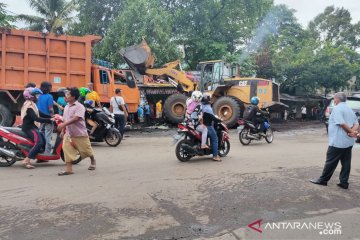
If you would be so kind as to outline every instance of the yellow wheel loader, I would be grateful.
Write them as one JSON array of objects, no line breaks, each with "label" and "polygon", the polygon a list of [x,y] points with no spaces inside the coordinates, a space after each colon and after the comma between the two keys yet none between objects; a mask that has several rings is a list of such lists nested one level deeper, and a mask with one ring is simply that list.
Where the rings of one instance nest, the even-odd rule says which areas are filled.
[{"label": "yellow wheel loader", "polygon": [[[214,112],[220,117],[231,127],[235,125],[246,105],[250,103],[250,98],[257,95],[260,99],[260,108],[277,108],[278,110],[287,106],[279,103],[279,85],[269,80],[257,78],[240,78],[240,67],[236,64],[232,65],[221,60],[200,62],[197,68],[200,78],[200,82],[195,82],[189,79],[184,71],[176,69],[179,65],[179,60],[166,64],[160,68],[153,68],[155,57],[152,55],[151,50],[145,40],[139,45],[131,46],[121,50],[120,53],[131,68],[141,74],[156,78],[160,77],[166,79],[168,85],[176,87],[179,92],[168,96],[165,100],[163,107],[163,111],[166,119],[173,123],[179,123],[184,119],[186,108],[185,103],[190,91],[198,90],[211,94]],[[164,87],[164,84],[160,84],[152,83],[147,86],[160,87]]]}]

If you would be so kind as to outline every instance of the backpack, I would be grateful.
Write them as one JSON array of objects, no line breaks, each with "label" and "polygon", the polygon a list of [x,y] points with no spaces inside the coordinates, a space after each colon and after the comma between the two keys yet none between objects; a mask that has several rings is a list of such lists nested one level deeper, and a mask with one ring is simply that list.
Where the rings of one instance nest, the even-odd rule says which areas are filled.
[{"label": "backpack", "polygon": [[244,110],[243,117],[246,120],[251,121],[254,117],[256,113],[256,106],[251,105],[249,106]]}]

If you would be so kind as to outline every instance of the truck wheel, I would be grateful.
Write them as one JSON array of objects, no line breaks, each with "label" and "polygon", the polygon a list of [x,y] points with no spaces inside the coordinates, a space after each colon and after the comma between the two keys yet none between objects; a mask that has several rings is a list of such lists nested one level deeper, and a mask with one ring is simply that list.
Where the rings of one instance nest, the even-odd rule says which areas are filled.
[{"label": "truck wheel", "polygon": [[7,107],[1,104],[0,105],[0,125],[8,127],[11,127],[12,125],[13,120],[13,116],[10,111]]},{"label": "truck wheel", "polygon": [[213,105],[213,107],[214,113],[224,120],[228,127],[232,127],[236,124],[238,119],[240,115],[240,105],[237,100],[231,97],[221,97],[217,99]]},{"label": "truck wheel", "polygon": [[185,119],[186,103],[187,98],[185,95],[181,94],[173,94],[166,99],[164,104],[163,106],[163,110],[164,114],[168,120],[170,122],[176,124],[181,122]]}]

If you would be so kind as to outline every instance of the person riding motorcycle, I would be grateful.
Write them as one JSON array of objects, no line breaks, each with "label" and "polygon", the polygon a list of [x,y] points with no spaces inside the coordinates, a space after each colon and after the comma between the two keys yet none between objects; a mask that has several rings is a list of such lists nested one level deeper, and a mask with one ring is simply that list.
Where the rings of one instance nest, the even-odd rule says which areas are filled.
[{"label": "person riding motorcycle", "polygon": [[201,100],[202,106],[203,119],[203,123],[207,128],[210,139],[213,156],[213,160],[216,161],[221,161],[221,160],[218,154],[218,139],[216,131],[214,127],[214,123],[221,121],[221,120],[216,117],[212,109],[210,101],[211,101],[211,98],[209,94],[203,94],[203,96]]},{"label": "person riding motorcycle", "polygon": [[264,116],[269,114],[268,113],[267,111],[262,111],[258,106],[260,99],[256,96],[255,96],[251,98],[251,105],[249,105],[246,109],[244,113],[244,117],[245,119],[250,121],[253,122],[260,135],[265,136],[264,130],[265,131],[264,123],[265,121]]},{"label": "person riding motorcycle", "polygon": [[188,102],[187,107],[186,114],[187,112],[187,122],[191,125],[198,131],[202,133],[201,148],[203,149],[207,149],[210,147],[206,144],[208,132],[207,127],[203,124],[202,119],[203,116],[202,111],[201,101],[203,94],[199,91],[194,91],[191,96],[190,100],[186,101]]},{"label": "person riding motorcycle", "polygon": [[98,126],[97,122],[96,121],[96,112],[94,111],[93,102],[92,100],[85,100],[84,103],[85,109],[86,107],[85,117],[86,121],[92,128],[89,134],[92,136]]},{"label": "person riding motorcycle", "polygon": [[41,89],[29,87],[24,90],[23,94],[25,101],[21,109],[21,118],[23,122],[22,125],[22,130],[28,137],[30,139],[34,142],[34,144],[28,155],[22,162],[23,166],[28,169],[33,169],[34,167],[30,162],[31,159],[35,159],[45,145],[45,139],[43,134],[39,131],[40,123],[52,123],[54,118],[45,118],[39,117],[39,111],[36,104],[38,98],[42,93]]},{"label": "person riding motorcycle", "polygon": [[89,89],[84,87],[80,87],[82,88],[79,88],[80,94],[80,96],[78,101],[83,104],[84,104],[86,97],[86,95],[90,93],[92,91]]}]

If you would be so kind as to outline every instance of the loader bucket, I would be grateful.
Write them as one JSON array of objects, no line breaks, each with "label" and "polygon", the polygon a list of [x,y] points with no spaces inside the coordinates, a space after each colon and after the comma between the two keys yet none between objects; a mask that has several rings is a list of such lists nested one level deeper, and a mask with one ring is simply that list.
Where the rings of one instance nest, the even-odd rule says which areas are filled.
[{"label": "loader bucket", "polygon": [[120,53],[124,59],[132,69],[145,76],[145,72],[147,68],[152,68],[155,60],[155,58],[152,54],[150,48],[145,40],[144,40],[138,45],[134,45],[120,50]]}]

